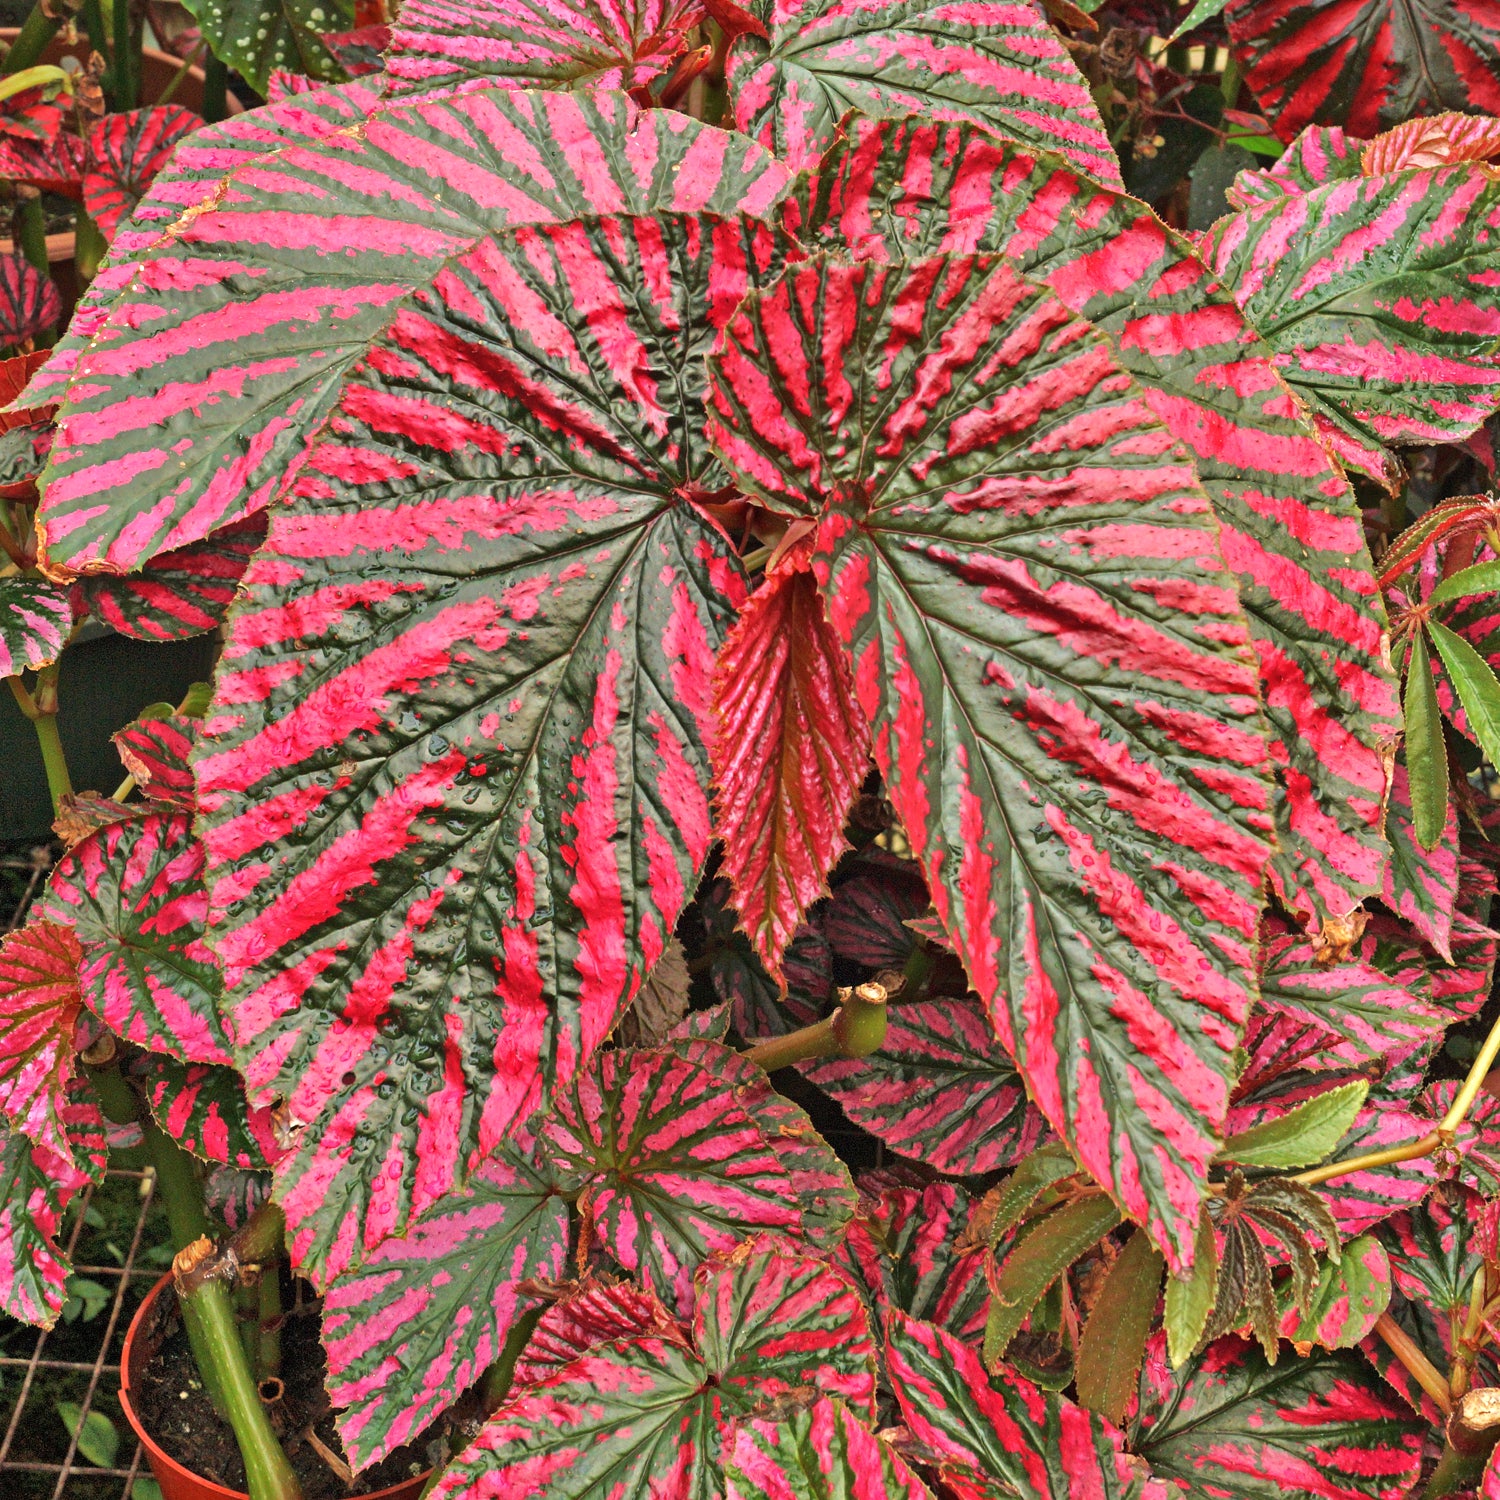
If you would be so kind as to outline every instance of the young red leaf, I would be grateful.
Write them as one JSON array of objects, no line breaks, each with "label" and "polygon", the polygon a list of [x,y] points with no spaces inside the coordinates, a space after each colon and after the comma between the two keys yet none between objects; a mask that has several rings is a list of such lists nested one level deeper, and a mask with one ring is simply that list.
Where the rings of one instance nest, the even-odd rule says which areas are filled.
[{"label": "young red leaf", "polygon": [[[819,519],[815,566],[875,731],[875,756],[946,928],[1037,1104],[1130,1214],[1150,1223],[1174,1268],[1186,1259],[1248,1004],[1250,949],[1270,840],[1264,742],[1243,618],[1222,569],[1212,517],[1187,463],[1098,333],[996,257],[937,257],[897,264],[815,262],[746,300],[713,355],[712,440],[743,485],[779,508]],[[1122,997],[1168,1046],[1145,1045],[1133,1030],[1126,1078]],[[1081,811],[1096,795],[1114,812],[1108,823]],[[945,394],[963,384],[969,394],[959,411]],[[1182,873],[1161,881],[1163,858]]]},{"label": "young red leaf", "polygon": [[1391,910],[1411,925],[1415,932],[1445,960],[1452,961],[1450,940],[1459,881],[1459,838],[1456,810],[1445,795],[1438,835],[1425,847],[1417,828],[1412,787],[1406,764],[1395,765],[1386,817],[1386,832],[1392,855],[1381,899]]},{"label": "young red leaf", "polygon": [[890,1149],[946,1173],[968,1176],[1014,1165],[1040,1141],[1046,1123],[1029,1098],[1013,1062],[997,1041],[983,1008],[968,998],[944,998],[889,1006],[886,1037],[879,1050],[865,1059],[828,1061],[802,1066],[806,1076],[837,1101],[850,1120],[885,1142]]},{"label": "young red leaf", "polygon": [[13,575],[0,579],[0,675],[10,676],[49,665],[59,657],[73,624],[73,612],[67,589],[42,578]]},{"label": "young red leaf", "polygon": [[711,1500],[723,1492],[721,1436],[733,1419],[752,1416],[780,1398],[839,1396],[862,1418],[874,1413],[874,1348],[860,1298],[844,1278],[825,1264],[795,1257],[767,1242],[749,1242],[705,1265],[696,1276],[692,1339],[641,1336],[600,1344],[537,1385],[523,1388],[490,1418],[475,1441],[448,1466],[432,1500],[528,1500],[542,1492],[559,1500],[583,1500],[607,1489],[618,1500],[646,1500],[658,1496]]},{"label": "young red leaf", "polygon": [[70,928],[40,919],[0,939],[0,1111],[12,1127],[60,1158],[72,1156],[64,1115],[68,1101],[68,1085],[74,1074],[74,1031],[83,1002],[78,974],[82,951]]},{"label": "young red leaf", "polygon": [[78,198],[87,158],[86,147],[81,137],[57,128],[34,135],[0,134],[0,175],[11,181],[72,198]]},{"label": "young red leaf", "polygon": [[795,169],[813,167],[835,139],[842,117],[852,108],[870,116],[890,117],[918,113],[930,119],[971,121],[992,132],[1059,153],[1082,172],[1112,186],[1121,187],[1119,165],[1085,81],[1062,42],[1032,0],[964,0],[956,5],[936,0],[867,0],[859,5],[836,4],[833,0],[784,0],[771,11],[768,41],[745,35],[732,47],[726,75],[736,127],[762,142]]},{"label": "young red leaf", "polygon": [[1500,156],[1500,120],[1452,112],[1444,114],[1409,120],[1370,141],[1361,154],[1361,168],[1365,175],[1439,166],[1458,161],[1488,161]]},{"label": "young red leaf", "polygon": [[635,90],[659,78],[687,48],[688,34],[704,18],[701,0],[639,0],[627,5],[577,0],[409,0],[393,24],[386,71],[394,93],[433,92],[470,80],[485,80],[515,88]]},{"label": "young red leaf", "polygon": [[1125,1453],[1119,1433],[1106,1423],[1062,1397],[1038,1389],[1012,1369],[1003,1368],[988,1376],[975,1350],[933,1325],[893,1311],[887,1321],[886,1363],[905,1427],[916,1441],[936,1455],[944,1486],[959,1500],[998,1500],[1005,1495],[1025,1495],[1035,1500],[1067,1500],[1076,1495],[1093,1495],[1105,1500],[1169,1500],[1169,1489]]},{"label": "young red leaf", "polygon": [[144,796],[154,801],[170,803],[191,809],[195,803],[193,776],[190,760],[200,721],[186,716],[173,715],[166,718],[135,720],[112,737],[124,767]]},{"label": "young red leaf", "polygon": [[1117,358],[1139,382],[1153,411],[1188,451],[1217,515],[1226,562],[1236,577],[1261,667],[1261,688],[1280,777],[1273,805],[1281,851],[1271,865],[1277,894],[1306,926],[1344,918],[1381,885],[1387,849],[1381,834],[1390,744],[1401,724],[1395,682],[1385,658],[1385,626],[1357,508],[1340,471],[1271,368],[1269,351],[1188,249],[1134,200],[1106,193],[1061,165],[970,128],[917,122],[855,122],[846,142],[787,204],[789,223],[820,246],[878,260],[968,249],[1003,254],[1021,271],[1044,279],[1070,308],[1110,333]]},{"label": "young red leaf", "polygon": [[131,215],[154,178],[167,166],[178,143],[202,124],[200,117],[179,105],[171,104],[105,115],[93,123],[87,142],[87,164],[82,181],[83,204],[108,242],[113,239],[120,223]]},{"label": "young red leaf", "polygon": [[[910,860],[898,858],[879,848],[867,848],[844,870],[829,902],[820,914],[818,924],[832,949],[840,956],[873,970],[904,968],[918,944],[915,930],[910,924],[930,913],[930,898],[919,868]],[[889,1040],[883,1050],[890,1052]]]},{"label": "young red leaf", "polygon": [[1315,1350],[1306,1357],[1269,1366],[1257,1345],[1235,1337],[1220,1339],[1176,1373],[1167,1361],[1164,1337],[1158,1334],[1149,1347],[1141,1380],[1139,1404],[1129,1431],[1131,1445],[1164,1480],[1177,1481],[1192,1495],[1206,1495],[1205,1483],[1238,1500],[1281,1500],[1290,1495],[1316,1495],[1331,1500],[1402,1500],[1418,1475],[1427,1426],[1381,1388],[1378,1376],[1353,1352]]},{"label": "young red leaf", "polygon": [[534,1154],[506,1146],[485,1162],[463,1192],[446,1196],[413,1221],[404,1236],[385,1241],[360,1270],[334,1279],[325,1297],[322,1336],[328,1355],[327,1383],[345,1453],[356,1469],[363,1469],[413,1439],[465,1392],[498,1357],[512,1326],[534,1301],[522,1287],[529,1279],[556,1280],[564,1273],[569,1240],[569,1207],[552,1172]]},{"label": "young red leaf", "polygon": [[733,886],[744,929],[772,978],[781,978],[781,956],[813,903],[827,892],[826,875],[846,846],[844,823],[868,771],[870,729],[856,697],[845,652],[828,619],[812,573],[786,564],[768,576],[750,598],[720,651],[714,678],[714,710],[719,723],[710,747],[715,785],[716,830],[724,842],[723,871]]},{"label": "young red leaf", "polygon": [[265,1169],[280,1155],[269,1109],[252,1109],[246,1099],[243,1081],[234,1068],[202,1063],[183,1063],[160,1052],[140,1054],[129,1068],[161,1129],[190,1153],[207,1160],[244,1169]]},{"label": "young red leaf", "polygon": [[36,337],[56,324],[62,315],[62,305],[57,291],[50,279],[18,253],[0,256],[0,347],[12,348]]},{"label": "young red leaf", "polygon": [[220,1020],[220,978],[202,938],[208,900],[203,883],[203,848],[192,835],[192,819],[185,811],[170,811],[110,824],[76,846],[55,866],[37,910],[43,918],[72,928],[82,949],[81,981],[86,1004],[117,1034],[148,1049],[164,1051],[184,1062],[231,1063],[229,1043]]},{"label": "young red leaf", "polygon": [[1428,0],[1393,6],[1382,0],[1347,0],[1334,6],[1326,0],[1235,0],[1225,14],[1234,51],[1256,100],[1283,140],[1289,141],[1309,123],[1347,126],[1352,134],[1368,137],[1411,117],[1447,109],[1500,114],[1500,5],[1494,0]]}]

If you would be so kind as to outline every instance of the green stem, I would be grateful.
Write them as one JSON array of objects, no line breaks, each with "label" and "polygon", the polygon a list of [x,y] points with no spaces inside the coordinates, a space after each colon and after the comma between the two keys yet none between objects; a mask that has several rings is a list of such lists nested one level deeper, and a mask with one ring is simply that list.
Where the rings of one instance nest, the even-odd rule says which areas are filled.
[{"label": "green stem", "polygon": [[884,1040],[887,1022],[886,992],[883,986],[870,982],[842,994],[839,1008],[819,1022],[782,1036],[768,1038],[747,1049],[743,1056],[769,1073],[799,1062],[831,1057],[855,1058],[866,1056],[877,1050]]},{"label": "green stem", "polygon": [[511,1326],[499,1356],[486,1370],[480,1385],[480,1399],[483,1412],[488,1415],[496,1410],[503,1402],[511,1389],[516,1365],[545,1309],[539,1304],[525,1313]]},{"label": "green stem", "polygon": [[134,110],[138,104],[137,83],[132,48],[132,23],[129,0],[113,0],[112,17],[113,30],[114,90],[117,109],[121,111]]},{"label": "green stem", "polygon": [[1426,1500],[1435,1500],[1459,1491],[1471,1490],[1480,1478],[1500,1435],[1500,1390],[1480,1388],[1466,1394],[1456,1405],[1447,1422],[1445,1449],[1425,1491]]},{"label": "green stem", "polygon": [[62,25],[62,16],[54,19],[44,13],[39,3],[33,8],[0,66],[0,72],[11,74],[33,66],[39,59]]},{"label": "green stem", "polygon": [[1239,66],[1231,48],[1222,77],[1220,86],[1225,108],[1235,109],[1240,89],[1241,78]]},{"label": "green stem", "polygon": [[19,676],[11,676],[6,679],[22,712],[33,724],[44,763],[54,814],[60,810],[61,797],[72,793],[70,776],[57,725],[57,663],[53,664],[38,671],[36,691],[28,692]]},{"label": "green stem", "polygon": [[45,216],[40,197],[30,197],[20,204],[16,219],[17,236],[20,247],[28,262],[43,275],[51,274],[46,241]]},{"label": "green stem", "polygon": [[102,232],[81,203],[76,208],[75,233],[75,266],[80,284],[86,285],[93,280],[108,250],[108,244]]},{"label": "green stem", "polygon": [[262,1266],[259,1285],[258,1342],[257,1370],[261,1379],[279,1378],[281,1373],[281,1330],[283,1315],[280,1281],[280,1264],[278,1259]]},{"label": "green stem", "polygon": [[203,118],[208,124],[224,119],[227,113],[228,73],[227,66],[211,53],[204,64],[205,80],[203,94]]},{"label": "green stem", "polygon": [[[179,1305],[195,1351],[201,1346],[222,1377],[227,1419],[233,1430],[245,1465],[249,1500],[301,1500],[301,1487],[271,1427],[241,1345],[229,1290],[216,1275],[195,1276],[190,1269],[177,1271]],[[178,1256],[178,1267],[192,1254],[191,1249]],[[204,1248],[211,1257],[211,1247]]]},{"label": "green stem", "polygon": [[197,45],[182,62],[167,85],[160,92],[155,103],[161,105],[169,102],[188,73],[198,62],[202,56],[206,47],[206,42],[200,41]]},{"label": "green stem", "polygon": [[259,1382],[266,1374],[259,1367],[259,1285],[240,1280],[234,1287],[233,1298],[236,1326],[245,1361],[253,1379]]},{"label": "green stem", "polygon": [[[102,9],[101,0],[82,0],[81,15],[91,51],[108,60],[111,55],[111,40]],[[113,104],[113,81],[107,71],[102,82],[111,93],[110,103]]]}]

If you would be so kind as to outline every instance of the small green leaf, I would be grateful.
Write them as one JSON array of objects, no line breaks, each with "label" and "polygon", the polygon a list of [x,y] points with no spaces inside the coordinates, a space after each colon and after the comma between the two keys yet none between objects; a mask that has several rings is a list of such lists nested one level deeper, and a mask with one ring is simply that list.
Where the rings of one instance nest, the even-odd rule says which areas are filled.
[{"label": "small green leaf", "polygon": [[1500,560],[1492,560],[1467,567],[1440,581],[1428,598],[1428,605],[1434,606],[1471,595],[1500,591]]},{"label": "small green leaf", "polygon": [[1169,1277],[1166,1288],[1164,1321],[1167,1335],[1169,1357],[1174,1369],[1184,1364],[1195,1350],[1214,1305],[1218,1275],[1217,1245],[1212,1220],[1205,1204],[1201,1212],[1192,1269],[1186,1278]]},{"label": "small green leaf", "polygon": [[1242,135],[1228,134],[1225,139],[1225,145],[1238,146],[1255,154],[1275,159],[1280,157],[1285,151],[1285,143],[1271,135]]},{"label": "small green leaf", "polygon": [[984,1339],[984,1361],[992,1368],[1039,1300],[1061,1273],[1121,1222],[1121,1215],[1111,1200],[1103,1194],[1093,1194],[1070,1201],[1038,1222],[1009,1254],[996,1279]]},{"label": "small green leaf", "polygon": [[1493,765],[1500,766],[1500,683],[1486,662],[1468,642],[1446,627],[1429,619],[1427,629],[1447,670],[1455,692],[1463,706],[1471,729],[1485,757]]},{"label": "small green leaf", "polygon": [[154,1479],[144,1476],[138,1476],[134,1482],[130,1495],[130,1500],[163,1500],[162,1492],[159,1485]]},{"label": "small green leaf", "polygon": [[1056,1141],[1043,1144],[1027,1155],[1008,1178],[999,1186],[995,1212],[989,1230],[989,1243],[992,1248],[1020,1221],[1044,1191],[1053,1184],[1077,1173],[1077,1163],[1065,1146]]},{"label": "small green leaf", "polygon": [[1080,1404],[1118,1425],[1130,1396],[1134,1392],[1148,1334],[1154,1320],[1165,1260],[1143,1231],[1134,1232],[1110,1270],[1083,1331],[1076,1361],[1076,1394]]},{"label": "small green leaf", "polygon": [[113,1468],[118,1453],[120,1440],[118,1431],[108,1417],[97,1411],[89,1411],[85,1417],[77,1403],[58,1401],[55,1407],[70,1435],[76,1435],[78,1452],[91,1463],[102,1468]]},{"label": "small green leaf", "polygon": [[1282,1115],[1228,1138],[1217,1159],[1248,1166],[1281,1169],[1304,1167],[1320,1162],[1347,1133],[1364,1102],[1369,1086],[1367,1080],[1358,1080],[1320,1094]]},{"label": "small green leaf", "polygon": [[67,1284],[68,1299],[63,1308],[62,1315],[65,1322],[71,1323],[81,1318],[85,1322],[92,1321],[108,1304],[112,1294],[110,1290],[96,1281],[76,1274],[69,1277]]},{"label": "small green leaf", "polygon": [[1229,4],[1231,0],[1197,0],[1191,11],[1168,39],[1169,44],[1174,42],[1180,37],[1219,15]]},{"label": "small green leaf", "polygon": [[1423,848],[1431,850],[1441,840],[1445,826],[1449,793],[1447,759],[1440,714],[1429,656],[1423,635],[1419,631],[1413,643],[1404,695],[1406,734],[1406,758],[1414,835]]}]

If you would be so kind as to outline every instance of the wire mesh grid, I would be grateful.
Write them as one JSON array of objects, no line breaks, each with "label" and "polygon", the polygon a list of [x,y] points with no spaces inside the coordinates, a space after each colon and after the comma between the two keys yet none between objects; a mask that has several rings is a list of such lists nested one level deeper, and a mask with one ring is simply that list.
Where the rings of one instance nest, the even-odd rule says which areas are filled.
[{"label": "wire mesh grid", "polygon": [[[149,1480],[149,1470],[139,1443],[122,1444],[111,1467],[91,1463],[79,1453],[79,1437],[91,1412],[105,1416],[125,1439],[134,1437],[118,1411],[119,1349],[133,1311],[162,1270],[137,1264],[153,1199],[153,1179],[149,1172],[110,1170],[105,1179],[133,1183],[139,1194],[139,1206],[120,1265],[74,1263],[75,1275],[86,1276],[110,1291],[102,1333],[89,1330],[98,1347],[93,1360],[48,1356],[63,1328],[37,1332],[32,1350],[22,1356],[0,1355],[0,1377],[7,1403],[17,1374],[21,1382],[8,1416],[0,1406],[0,1419],[6,1423],[0,1442],[0,1500],[143,1500],[158,1493],[151,1482],[137,1487],[137,1479]],[[60,1460],[29,1456],[55,1446],[57,1435],[69,1431],[52,1406],[58,1391],[66,1391],[81,1412]],[[82,1197],[65,1246],[70,1260],[76,1255],[96,1190],[91,1187]]]}]

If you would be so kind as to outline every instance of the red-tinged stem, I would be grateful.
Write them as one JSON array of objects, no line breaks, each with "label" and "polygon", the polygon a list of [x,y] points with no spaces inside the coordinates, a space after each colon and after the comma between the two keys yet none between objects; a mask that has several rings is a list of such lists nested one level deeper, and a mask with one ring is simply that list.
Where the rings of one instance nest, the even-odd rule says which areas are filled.
[{"label": "red-tinged stem", "polygon": [[1382,1314],[1375,1324],[1374,1331],[1388,1347],[1393,1355],[1445,1415],[1452,1410],[1452,1399],[1448,1383],[1414,1342],[1387,1312]]}]

